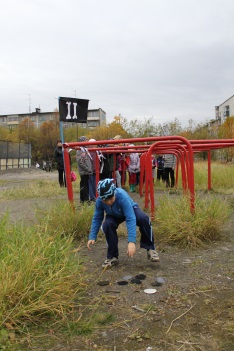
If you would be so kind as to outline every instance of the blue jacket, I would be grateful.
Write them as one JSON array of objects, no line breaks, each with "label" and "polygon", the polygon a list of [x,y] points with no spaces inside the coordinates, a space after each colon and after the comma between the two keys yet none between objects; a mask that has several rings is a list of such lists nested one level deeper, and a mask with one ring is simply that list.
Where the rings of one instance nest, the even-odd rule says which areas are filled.
[{"label": "blue jacket", "polygon": [[117,188],[115,192],[115,201],[111,207],[107,205],[98,197],[96,201],[96,204],[94,216],[93,215],[91,230],[89,236],[89,240],[96,240],[97,236],[103,220],[105,213],[114,217],[121,219],[126,222],[127,229],[128,235],[128,242],[136,242],[136,219],[133,207],[138,207],[137,203],[133,201],[126,191],[121,188]]}]

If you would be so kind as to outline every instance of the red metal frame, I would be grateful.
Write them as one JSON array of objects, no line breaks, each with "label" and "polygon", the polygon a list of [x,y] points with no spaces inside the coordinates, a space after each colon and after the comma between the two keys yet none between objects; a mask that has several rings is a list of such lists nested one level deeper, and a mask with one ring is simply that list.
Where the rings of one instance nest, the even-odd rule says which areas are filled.
[{"label": "red metal frame", "polygon": [[[143,193],[143,183],[145,179],[145,208],[148,208],[149,196],[150,194],[151,212],[151,216],[153,217],[155,209],[154,200],[154,188],[152,176],[152,171],[151,158],[153,153],[161,154],[162,153],[166,154],[171,153],[177,156],[176,179],[176,187],[178,183],[178,169],[180,164],[181,168],[182,184],[184,192],[189,192],[190,204],[190,209],[193,214],[195,210],[194,168],[193,154],[197,152],[207,151],[208,155],[208,190],[211,190],[211,162],[210,151],[214,149],[220,149],[234,146],[234,139],[198,140],[187,140],[186,138],[179,136],[166,136],[164,137],[155,137],[137,138],[114,140],[106,140],[91,142],[79,142],[65,143],[63,144],[64,152],[64,158],[67,186],[68,199],[73,205],[73,195],[72,184],[70,174],[70,165],[68,151],[69,148],[76,149],[80,149],[81,146],[87,147],[92,145],[92,151],[99,150],[106,153],[111,153],[115,154],[120,152],[125,153],[129,152],[129,147],[133,153],[134,152],[142,153],[140,160],[141,171],[140,176],[140,197]],[[99,170],[99,160],[96,154],[96,169]],[[141,143],[140,145],[128,146],[127,143]],[[99,182],[99,174],[97,171],[96,176],[96,182]],[[145,142],[150,142],[150,145],[146,145]]]}]

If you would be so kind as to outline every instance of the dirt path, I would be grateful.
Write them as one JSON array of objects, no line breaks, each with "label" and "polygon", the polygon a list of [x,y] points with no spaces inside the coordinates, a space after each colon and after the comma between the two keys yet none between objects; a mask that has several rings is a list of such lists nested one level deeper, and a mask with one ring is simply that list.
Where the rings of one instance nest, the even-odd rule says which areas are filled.
[{"label": "dirt path", "polygon": [[[30,350],[41,351],[73,351],[77,350],[122,351],[145,351],[148,347],[152,347],[151,351],[229,351],[234,350],[234,256],[234,217],[233,215],[224,231],[224,238],[221,242],[213,243],[201,249],[189,252],[168,246],[159,246],[160,263],[152,263],[147,260],[145,251],[137,246],[137,254],[131,259],[126,256],[127,241],[124,237],[120,237],[119,246],[120,254],[119,265],[110,270],[102,270],[101,265],[106,256],[106,245],[102,235],[94,246],[93,252],[88,252],[84,243],[80,249],[80,255],[84,261],[88,275],[87,284],[86,303],[94,307],[86,310],[100,327],[91,334],[83,334],[68,340],[64,336],[47,333],[46,342],[32,340]],[[31,199],[8,203],[8,207],[13,215],[23,217],[30,212],[33,217],[33,206],[39,206],[37,200],[42,205],[49,200],[45,199],[35,200]],[[11,181],[27,181],[39,175],[53,180],[57,174],[37,173],[29,171],[18,175],[11,175]],[[117,282],[128,276],[134,277],[140,273],[145,275],[145,279],[139,284],[118,285]],[[164,282],[161,286],[152,286],[158,277],[163,278]],[[144,290],[149,288],[158,290],[153,294],[146,294]],[[104,286],[99,285],[100,281],[108,281],[108,285]],[[9,175],[5,175],[5,179],[9,179]],[[138,194],[133,196],[139,200]],[[0,180],[3,179],[0,173]]]}]

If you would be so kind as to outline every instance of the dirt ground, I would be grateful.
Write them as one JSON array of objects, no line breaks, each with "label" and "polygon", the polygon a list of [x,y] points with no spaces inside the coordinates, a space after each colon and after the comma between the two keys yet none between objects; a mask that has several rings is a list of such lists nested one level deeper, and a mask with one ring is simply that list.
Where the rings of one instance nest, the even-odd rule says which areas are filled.
[{"label": "dirt ground", "polygon": [[[94,310],[98,306],[98,313],[93,313],[93,318],[101,326],[91,334],[76,336],[68,339],[61,335],[56,335],[50,332],[42,337],[31,340],[31,345],[21,350],[60,351],[90,350],[109,351],[180,351],[234,351],[234,214],[224,228],[222,240],[193,251],[182,250],[174,247],[158,245],[160,263],[151,263],[146,257],[146,252],[137,245],[137,254],[132,258],[126,257],[127,240],[122,236],[119,241],[119,265],[109,270],[102,270],[101,265],[106,256],[106,244],[101,234],[91,253],[87,251],[85,243],[81,246],[80,255],[85,262],[88,278],[87,302],[92,302]],[[0,202],[0,212],[3,213],[8,207],[12,220],[23,218],[29,222],[34,216],[35,207],[44,206],[48,199],[32,199]],[[32,179],[57,179],[57,171],[49,173],[38,170],[24,170],[16,172],[0,172],[0,190],[9,186],[19,186]],[[121,285],[117,284],[128,276],[134,277],[141,273],[145,275],[145,279],[141,280],[141,284],[132,284],[129,279],[127,285]],[[133,194],[134,199],[142,206],[142,201],[137,194]],[[158,277],[165,281],[159,286],[154,285]],[[156,289],[155,293],[147,294],[144,289]],[[98,285],[104,280],[109,284],[104,286]],[[125,231],[123,226],[119,231]],[[51,203],[56,200],[51,199]]]}]

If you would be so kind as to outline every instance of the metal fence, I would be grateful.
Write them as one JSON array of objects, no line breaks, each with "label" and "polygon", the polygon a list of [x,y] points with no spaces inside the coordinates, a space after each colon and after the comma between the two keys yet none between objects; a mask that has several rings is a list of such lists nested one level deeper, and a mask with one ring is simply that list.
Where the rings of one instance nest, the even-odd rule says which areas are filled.
[{"label": "metal fence", "polygon": [[31,144],[19,143],[10,142],[6,141],[0,141],[0,170],[4,170],[12,168],[27,168],[31,167]]}]

